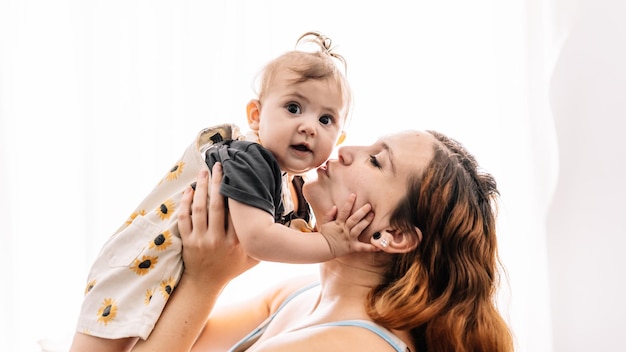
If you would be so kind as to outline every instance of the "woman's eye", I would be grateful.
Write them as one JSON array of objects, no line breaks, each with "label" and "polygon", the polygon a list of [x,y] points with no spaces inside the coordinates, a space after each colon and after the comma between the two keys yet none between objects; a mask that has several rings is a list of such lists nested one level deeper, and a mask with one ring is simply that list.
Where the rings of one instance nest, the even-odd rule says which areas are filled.
[{"label": "woman's eye", "polygon": [[324,125],[328,125],[332,123],[333,119],[331,116],[327,115],[324,115],[319,118],[319,122],[323,124]]},{"label": "woman's eye", "polygon": [[295,103],[290,103],[286,105],[286,108],[290,113],[295,114],[299,114],[301,113],[301,109],[299,105]]},{"label": "woman's eye", "polygon": [[381,168],[381,166],[377,159],[376,160],[376,156],[372,155],[370,155],[370,163],[374,166],[378,168]]}]

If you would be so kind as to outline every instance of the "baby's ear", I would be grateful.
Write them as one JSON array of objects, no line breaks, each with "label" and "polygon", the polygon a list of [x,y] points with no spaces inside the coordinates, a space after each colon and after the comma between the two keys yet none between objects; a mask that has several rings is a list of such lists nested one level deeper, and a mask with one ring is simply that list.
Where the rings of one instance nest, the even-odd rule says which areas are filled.
[{"label": "baby's ear", "polygon": [[396,229],[388,229],[381,231],[379,236],[372,236],[371,241],[372,244],[382,250],[388,253],[407,253],[414,250],[419,244],[422,238],[422,234],[419,228],[415,227],[415,233],[411,232],[406,232]]},{"label": "baby's ear", "polygon": [[346,137],[346,133],[345,131],[341,131],[341,134],[340,134],[338,139],[336,143],[336,146],[338,146],[344,142]]},{"label": "baby's ear", "polygon": [[252,100],[247,104],[246,111],[247,119],[250,129],[254,131],[258,131],[260,122],[260,116],[261,104],[259,100]]}]

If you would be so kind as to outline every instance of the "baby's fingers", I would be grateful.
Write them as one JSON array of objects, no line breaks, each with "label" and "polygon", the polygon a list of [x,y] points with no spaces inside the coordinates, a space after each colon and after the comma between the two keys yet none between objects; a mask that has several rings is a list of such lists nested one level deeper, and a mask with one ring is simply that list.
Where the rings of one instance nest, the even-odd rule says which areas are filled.
[{"label": "baby's fingers", "polygon": [[346,226],[348,227],[351,239],[353,251],[360,251],[371,252],[376,251],[379,249],[372,244],[359,241],[359,238],[361,234],[372,222],[374,218],[374,213],[370,211],[372,207],[368,204],[366,204],[353,213],[346,222]]},{"label": "baby's fingers", "polygon": [[351,194],[343,205],[338,209],[337,216],[335,220],[341,223],[345,222],[349,218],[355,203],[356,199],[356,194]]},{"label": "baby's fingers", "polygon": [[323,224],[331,222],[335,220],[337,213],[337,208],[336,206],[332,206],[332,208],[324,214],[322,218],[320,219],[319,224]]},{"label": "baby's fingers", "polygon": [[360,217],[353,218],[355,215],[349,218],[346,224],[348,226],[350,233],[351,238],[357,238],[371,223],[373,221],[374,215],[372,212],[367,212],[364,217]]},{"label": "baby's fingers", "polygon": [[361,207],[355,211],[345,221],[347,227],[352,229],[356,227],[365,223],[365,225],[359,233],[366,227],[370,224],[373,219],[373,213],[371,213],[371,204],[366,204]]},{"label": "baby's fingers", "polygon": [[373,252],[380,251],[380,248],[377,247],[373,244],[361,242],[357,242],[353,247],[354,252]]}]

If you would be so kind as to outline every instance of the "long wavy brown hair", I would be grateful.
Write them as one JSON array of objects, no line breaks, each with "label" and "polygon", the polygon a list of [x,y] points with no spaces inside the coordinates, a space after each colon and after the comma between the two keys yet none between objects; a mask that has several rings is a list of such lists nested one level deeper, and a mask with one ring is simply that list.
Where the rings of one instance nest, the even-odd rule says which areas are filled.
[{"label": "long wavy brown hair", "polygon": [[376,322],[391,329],[410,330],[419,352],[435,352],[444,351],[467,352],[513,351],[514,346],[511,332],[498,310],[495,303],[501,265],[497,253],[496,223],[498,190],[493,176],[481,171],[475,159],[460,143],[436,131],[428,131],[441,143],[435,143],[434,156],[422,175],[415,175],[409,183],[407,195],[392,216],[391,224],[403,230],[415,233],[415,226],[422,231],[422,239],[415,251],[397,255],[389,262],[383,283],[371,291],[367,303],[368,314]]}]

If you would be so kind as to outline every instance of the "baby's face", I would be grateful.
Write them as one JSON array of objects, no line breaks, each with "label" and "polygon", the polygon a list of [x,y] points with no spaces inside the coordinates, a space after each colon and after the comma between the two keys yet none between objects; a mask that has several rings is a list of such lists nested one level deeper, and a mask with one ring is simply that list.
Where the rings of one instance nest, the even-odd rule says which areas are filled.
[{"label": "baby's face", "polygon": [[250,123],[250,128],[258,133],[261,144],[272,152],[276,158],[283,171],[294,174],[300,174],[322,165],[329,157],[339,138],[344,127],[346,107],[339,84],[330,79],[316,80],[308,80],[304,82],[295,82],[296,74],[288,72],[279,72],[274,80],[274,84],[269,90],[261,102],[256,101],[259,111],[258,121]]}]

